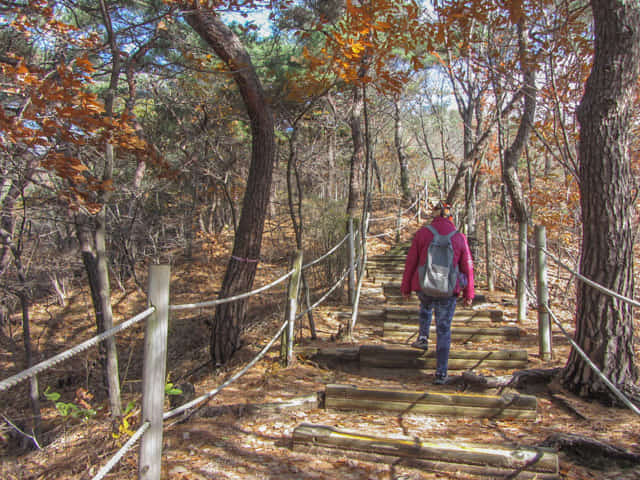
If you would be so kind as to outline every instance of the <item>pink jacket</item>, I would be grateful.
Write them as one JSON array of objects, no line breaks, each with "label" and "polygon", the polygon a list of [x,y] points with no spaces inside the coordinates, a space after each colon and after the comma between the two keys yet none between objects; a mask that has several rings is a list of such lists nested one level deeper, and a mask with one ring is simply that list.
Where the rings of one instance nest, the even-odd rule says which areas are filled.
[{"label": "pink jacket", "polygon": [[[401,291],[403,295],[407,295],[414,291],[420,291],[418,272],[418,266],[422,265],[426,262],[427,250],[428,246],[433,239],[433,235],[428,228],[422,227],[415,235],[407,255],[401,287]],[[459,265],[459,271],[467,276],[468,281],[466,286],[463,291],[463,295],[465,299],[473,299],[475,294],[474,283],[473,263],[466,236],[460,232],[451,238],[454,251],[454,264]],[[446,235],[455,230],[454,224],[449,220],[443,217],[436,217],[431,224],[441,235]],[[459,283],[454,290],[454,296],[457,296],[461,290]]]}]

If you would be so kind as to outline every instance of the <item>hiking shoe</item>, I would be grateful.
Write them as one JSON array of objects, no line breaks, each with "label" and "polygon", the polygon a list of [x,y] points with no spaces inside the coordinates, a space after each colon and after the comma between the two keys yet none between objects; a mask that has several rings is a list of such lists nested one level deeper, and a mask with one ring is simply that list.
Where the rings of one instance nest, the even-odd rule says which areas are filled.
[{"label": "hiking shoe", "polygon": [[445,376],[436,375],[432,383],[435,385],[444,385],[448,383],[448,376],[445,375]]},{"label": "hiking shoe", "polygon": [[428,350],[428,339],[426,338],[421,337],[414,341],[411,345],[411,347],[424,350]]}]

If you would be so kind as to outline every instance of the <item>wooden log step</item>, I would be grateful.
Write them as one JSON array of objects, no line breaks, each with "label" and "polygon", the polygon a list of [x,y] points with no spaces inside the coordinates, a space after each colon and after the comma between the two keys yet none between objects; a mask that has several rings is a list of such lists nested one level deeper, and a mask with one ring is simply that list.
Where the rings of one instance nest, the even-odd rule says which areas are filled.
[{"label": "wooden log step", "polygon": [[486,418],[514,418],[535,419],[537,412],[537,399],[533,396],[517,394],[498,396],[467,394],[450,394],[430,392],[415,392],[398,390],[370,389],[361,389],[355,386],[330,384],[325,386],[325,408],[343,410],[380,410],[394,412],[414,413],[429,415],[445,415],[479,417]]},{"label": "wooden log step", "polygon": [[[511,340],[519,338],[524,333],[520,328],[513,326],[496,326],[490,327],[458,325],[454,325],[451,330],[452,340],[461,341],[502,340],[506,339]],[[383,327],[383,338],[398,340],[402,340],[415,339],[418,333],[418,325],[413,324],[390,322],[384,322]],[[435,322],[432,322],[431,329],[431,338],[435,338]]]},{"label": "wooden log step", "polygon": [[[402,297],[400,289],[401,284],[398,280],[394,282],[387,282],[382,284],[383,292],[384,295],[389,298],[395,298]],[[482,303],[487,301],[486,296],[481,294],[476,294],[473,301],[475,304]]]},{"label": "wooden log step", "polygon": [[378,263],[382,264],[398,262],[404,263],[406,259],[406,255],[400,254],[395,255],[391,255],[373,256],[367,258],[367,264],[372,263]]},{"label": "wooden log step", "polygon": [[295,347],[294,351],[298,355],[308,358],[312,358],[317,361],[322,362],[336,362],[339,364],[349,362],[359,362],[359,353],[360,347],[331,347],[327,348],[311,347]]},{"label": "wooden log step", "polygon": [[320,448],[346,450],[409,460],[410,462],[417,461],[422,468],[443,472],[453,472],[464,471],[468,473],[482,475],[488,478],[533,478],[546,480],[559,478],[558,456],[550,449],[523,447],[514,447],[457,442],[435,438],[425,441],[409,437],[391,438],[337,429],[333,427],[303,423],[294,429],[292,439],[293,449],[316,447]]},{"label": "wooden log step", "polygon": [[[456,308],[452,321],[465,322],[476,322],[481,321],[500,322],[504,319],[502,310],[487,309],[477,310],[461,308]],[[399,306],[387,306],[385,309],[385,317],[387,321],[393,321],[398,323],[407,322],[415,323],[418,320],[419,308],[416,304],[409,307]]]},{"label": "wooden log step", "polygon": [[[406,324],[412,326],[417,326],[418,322],[419,309],[414,305],[408,308],[402,307],[388,307],[381,309],[358,309],[358,319],[366,319],[370,321],[375,321],[383,323],[387,321],[402,324]],[[499,310],[470,310],[457,308],[455,312],[452,320],[454,324],[469,324],[469,326],[488,325],[503,321],[503,312]],[[351,318],[351,312],[337,312],[338,318]]]},{"label": "wooden log step", "polygon": [[[424,351],[418,349],[394,346],[374,345],[361,345],[359,355],[360,365],[368,367],[412,369],[436,369],[435,351]],[[521,369],[526,368],[528,361],[528,355],[526,350],[469,351],[463,350],[450,350],[448,366],[449,370],[470,370],[476,368],[490,368],[502,370],[507,369]]]}]

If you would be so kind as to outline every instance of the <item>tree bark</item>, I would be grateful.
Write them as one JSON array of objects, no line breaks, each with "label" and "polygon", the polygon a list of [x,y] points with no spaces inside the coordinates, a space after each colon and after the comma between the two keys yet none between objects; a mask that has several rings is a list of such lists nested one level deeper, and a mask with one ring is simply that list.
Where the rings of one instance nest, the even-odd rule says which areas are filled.
[{"label": "tree bark", "polygon": [[536,71],[535,66],[527,51],[525,18],[521,18],[518,27],[519,47],[520,67],[523,74],[524,110],[514,141],[506,150],[504,156],[504,164],[503,179],[506,185],[518,223],[527,222],[528,218],[527,207],[521,184],[517,172],[517,165],[532,128],[536,109],[536,98],[537,92],[535,84],[535,77]]},{"label": "tree bark", "polygon": [[393,104],[394,108],[394,139],[395,147],[398,158],[400,170],[400,178],[401,190],[403,199],[406,203],[410,203],[411,199],[411,192],[409,182],[409,176],[408,159],[405,154],[402,142],[401,129],[401,120],[399,104],[396,99]]},{"label": "tree bark", "polygon": [[[189,24],[229,67],[245,104],[251,125],[252,137],[251,164],[241,214],[232,252],[220,291],[220,299],[247,291],[252,287],[255,276],[270,193],[275,156],[274,124],[271,109],[266,99],[262,86],[248,54],[238,38],[221,20],[215,12],[198,6],[189,10],[184,16]],[[216,308],[210,345],[212,357],[217,364],[226,363],[240,346],[239,336],[246,317],[247,301],[242,300],[220,305]]]},{"label": "tree bark", "polygon": [[[594,281],[627,297],[632,297],[634,289],[633,278],[633,180],[630,169],[631,106],[640,68],[640,2],[636,0],[593,0],[591,4],[594,18],[595,34],[595,52],[592,70],[585,87],[585,92],[577,112],[580,128],[579,155],[579,174],[583,231],[580,273]],[[631,306],[596,290],[584,283],[579,283],[577,295],[576,342],[611,381],[619,386],[630,386],[638,381],[638,370],[634,360],[632,313]],[[607,399],[613,398],[606,387],[576,351],[572,350],[565,371],[566,386],[579,395]]]},{"label": "tree bark", "polygon": [[[537,90],[535,84],[536,70],[534,62],[527,50],[527,36],[526,19],[522,15],[517,24],[520,68],[523,76],[524,108],[516,136],[510,146],[505,150],[504,157],[503,179],[506,186],[519,227],[519,243],[526,242],[526,229],[529,216],[525,197],[517,172],[518,162],[524,149],[533,125],[535,115]],[[518,321],[523,321],[526,316],[527,248],[519,248],[518,275]]]},{"label": "tree bark", "polygon": [[347,210],[347,216],[355,218],[357,215],[358,202],[362,194],[361,172],[364,161],[364,141],[362,129],[363,118],[364,100],[361,87],[358,85],[353,86],[353,103],[349,123],[351,130],[353,145],[353,151],[350,164],[349,186]]}]

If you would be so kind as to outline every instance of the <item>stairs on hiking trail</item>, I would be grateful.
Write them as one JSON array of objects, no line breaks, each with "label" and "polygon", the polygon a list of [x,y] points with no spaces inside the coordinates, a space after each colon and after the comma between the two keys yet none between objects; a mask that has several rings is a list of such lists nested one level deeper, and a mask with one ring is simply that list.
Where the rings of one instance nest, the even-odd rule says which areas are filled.
[{"label": "stairs on hiking trail", "polygon": [[[537,413],[537,399],[533,396],[510,392],[499,395],[471,394],[451,391],[455,381],[442,386],[431,386],[424,391],[408,391],[401,382],[404,375],[432,375],[435,370],[435,321],[430,336],[430,350],[411,349],[410,344],[417,336],[419,307],[417,297],[408,303],[400,296],[400,285],[408,244],[399,244],[386,254],[369,258],[366,270],[370,285],[366,292],[382,291],[384,304],[370,305],[358,311],[358,322],[367,324],[376,336],[375,342],[327,348],[301,347],[296,349],[298,355],[331,369],[341,369],[366,376],[378,375],[398,381],[397,388],[364,388],[351,385],[327,384],[320,403],[328,410],[353,411],[373,411],[395,416],[409,414],[435,416],[446,419],[459,417],[509,419],[516,421],[535,421]],[[301,424],[293,432],[293,449],[331,451],[340,450],[341,454],[376,462],[399,462],[429,471],[444,472],[463,472],[488,478],[559,479],[558,457],[554,451],[538,447],[454,442],[446,438],[389,438],[371,435],[365,424],[360,431],[346,431],[332,426]],[[527,351],[517,345],[526,335],[524,330],[506,319],[502,311],[494,306],[486,305],[487,297],[478,294],[473,307],[456,309],[452,324],[452,342],[449,360],[450,376],[473,370],[502,374],[527,368],[529,361]],[[339,318],[351,318],[351,310],[336,313]]]}]

